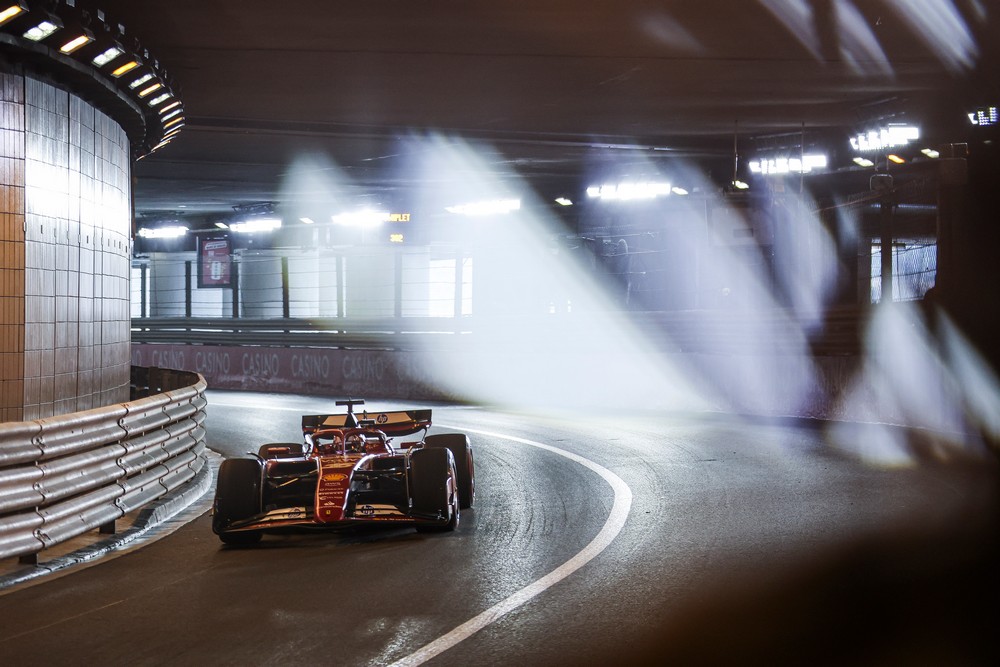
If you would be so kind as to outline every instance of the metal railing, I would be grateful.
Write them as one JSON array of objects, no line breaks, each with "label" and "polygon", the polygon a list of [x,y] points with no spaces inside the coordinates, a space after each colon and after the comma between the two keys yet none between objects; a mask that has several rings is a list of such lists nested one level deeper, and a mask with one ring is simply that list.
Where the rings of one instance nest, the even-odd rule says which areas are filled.
[{"label": "metal railing", "polygon": [[0,424],[0,559],[18,557],[24,562],[35,563],[40,551],[93,530],[114,532],[114,521],[185,485],[205,464],[205,380],[196,373],[142,369],[147,372],[136,374],[144,384],[138,388],[141,396],[147,387],[162,392],[124,403],[35,421]]},{"label": "metal railing", "polygon": [[[131,338],[134,343],[157,343],[223,345],[261,345],[353,349],[412,350],[446,346],[451,350],[473,343],[493,326],[481,318],[419,318],[400,317],[376,319],[325,318],[133,318]],[[834,307],[825,313],[822,323],[810,332],[781,309],[753,313],[721,310],[648,312],[634,312],[622,314],[652,343],[665,352],[700,352],[737,354],[752,351],[750,342],[765,339],[777,350],[786,342],[789,348],[805,338],[816,356],[858,355],[863,328],[870,314],[864,307]],[[578,322],[572,314],[505,320],[505,325],[531,331],[558,333],[556,340],[572,339]]]}]

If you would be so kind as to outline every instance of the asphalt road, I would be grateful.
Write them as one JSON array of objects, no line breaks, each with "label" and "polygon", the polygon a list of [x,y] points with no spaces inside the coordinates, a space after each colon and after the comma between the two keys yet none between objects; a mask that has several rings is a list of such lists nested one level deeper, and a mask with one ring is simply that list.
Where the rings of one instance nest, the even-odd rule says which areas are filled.
[{"label": "asphalt road", "polygon": [[[408,529],[356,530],[333,534],[267,536],[256,548],[224,548],[213,534],[206,514],[158,542],[86,569],[0,595],[0,663],[5,665],[112,664],[294,664],[379,665],[425,659],[422,648],[448,635],[451,646],[428,659],[431,665],[754,664],[986,665],[995,663],[998,469],[989,458],[920,456],[911,465],[874,466],[831,446],[821,427],[754,423],[710,417],[605,414],[586,417],[515,414],[476,408],[435,406],[435,432],[473,430],[478,486],[475,509],[464,512],[456,534],[420,534]],[[229,456],[267,441],[299,441],[298,416],[333,411],[328,399],[210,392],[209,445]],[[376,402],[373,409],[401,406]]]}]

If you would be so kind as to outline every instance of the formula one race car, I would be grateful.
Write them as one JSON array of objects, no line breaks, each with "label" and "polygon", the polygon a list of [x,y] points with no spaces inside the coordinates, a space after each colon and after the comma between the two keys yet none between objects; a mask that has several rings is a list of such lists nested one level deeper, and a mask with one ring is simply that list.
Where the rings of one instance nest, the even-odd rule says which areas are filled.
[{"label": "formula one race car", "polygon": [[[355,414],[354,407],[365,402],[361,400],[336,401],[338,406],[347,406],[347,413],[331,415],[307,415],[302,417],[303,443],[274,443],[262,445],[252,458],[230,458],[220,466],[214,503],[213,530],[226,544],[246,544],[258,541],[263,532],[287,528],[329,528],[361,523],[409,524],[419,531],[452,531],[459,525],[460,511],[473,506],[475,487],[473,452],[468,437],[463,434],[425,435],[431,424],[431,409]],[[417,439],[396,443],[393,438],[418,435]]]}]

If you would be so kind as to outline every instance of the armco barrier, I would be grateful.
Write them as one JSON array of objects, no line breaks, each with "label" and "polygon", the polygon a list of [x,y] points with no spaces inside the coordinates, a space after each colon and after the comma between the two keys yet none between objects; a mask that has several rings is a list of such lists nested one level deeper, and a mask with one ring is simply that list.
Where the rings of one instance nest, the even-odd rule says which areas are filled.
[{"label": "armco barrier", "polygon": [[142,384],[132,390],[142,396],[151,388],[162,392],[121,404],[29,422],[0,424],[0,559],[17,557],[32,563],[43,549],[96,529],[111,530],[116,520],[191,481],[205,463],[205,379],[196,373],[134,368],[133,383],[138,376]]}]

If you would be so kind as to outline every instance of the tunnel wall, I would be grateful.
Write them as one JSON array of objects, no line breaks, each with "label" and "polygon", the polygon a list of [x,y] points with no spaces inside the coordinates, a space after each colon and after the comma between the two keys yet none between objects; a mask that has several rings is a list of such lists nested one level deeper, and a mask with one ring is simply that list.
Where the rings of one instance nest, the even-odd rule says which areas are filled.
[{"label": "tunnel wall", "polygon": [[0,347],[2,358],[0,421],[32,420],[128,401],[130,355],[129,351],[131,224],[131,157],[127,134],[115,121],[76,95],[17,71],[0,72],[0,179],[3,221],[0,238],[3,248],[2,265],[3,329]]}]

